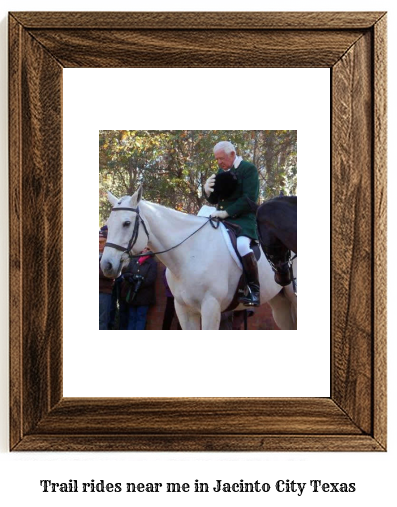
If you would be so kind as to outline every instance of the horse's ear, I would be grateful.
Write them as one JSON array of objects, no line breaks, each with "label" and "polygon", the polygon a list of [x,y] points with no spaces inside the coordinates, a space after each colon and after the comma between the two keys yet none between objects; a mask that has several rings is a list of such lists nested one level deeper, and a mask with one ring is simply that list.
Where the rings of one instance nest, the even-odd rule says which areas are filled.
[{"label": "horse's ear", "polygon": [[118,203],[118,199],[110,192],[108,190],[107,194],[109,202],[111,203],[113,207]]},{"label": "horse's ear", "polygon": [[142,182],[137,192],[138,193],[137,198],[137,203],[138,205],[141,199],[142,199],[143,191],[143,185]]},{"label": "horse's ear", "polygon": [[142,197],[143,189],[142,183],[137,191],[132,195],[131,200],[131,206],[133,207],[137,207]]}]

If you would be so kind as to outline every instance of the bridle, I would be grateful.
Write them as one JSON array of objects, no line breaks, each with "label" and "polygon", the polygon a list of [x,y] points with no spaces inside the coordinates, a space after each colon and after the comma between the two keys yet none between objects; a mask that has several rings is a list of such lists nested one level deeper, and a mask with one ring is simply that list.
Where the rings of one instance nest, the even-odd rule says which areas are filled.
[{"label": "bridle", "polygon": [[138,238],[139,230],[140,223],[142,223],[143,227],[149,241],[149,234],[145,223],[139,212],[139,207],[135,208],[123,207],[119,207],[117,208],[112,208],[111,212],[116,211],[132,211],[136,213],[136,216],[133,230],[132,235],[126,248],[120,245],[114,244],[115,243],[106,242],[105,247],[113,248],[120,251],[127,253],[130,258],[135,257],[139,257],[143,255],[149,255],[149,253],[135,255],[131,255],[131,251],[135,244]]},{"label": "bridle", "polygon": [[203,223],[200,227],[186,238],[176,245],[166,250],[161,251],[157,252],[148,252],[141,254],[132,254],[131,251],[135,244],[137,240],[139,232],[139,227],[141,223],[149,241],[149,233],[145,223],[139,211],[139,207],[135,208],[123,207],[119,207],[117,208],[112,208],[111,212],[116,211],[132,211],[136,213],[136,217],[133,230],[132,235],[126,248],[120,245],[114,244],[115,243],[106,242],[105,247],[113,248],[122,252],[128,254],[129,258],[137,258],[148,255],[152,256],[160,254],[165,253],[174,249],[179,246],[195,234],[205,226],[209,221],[212,227],[216,229],[219,227],[219,219],[209,217],[207,221]]}]

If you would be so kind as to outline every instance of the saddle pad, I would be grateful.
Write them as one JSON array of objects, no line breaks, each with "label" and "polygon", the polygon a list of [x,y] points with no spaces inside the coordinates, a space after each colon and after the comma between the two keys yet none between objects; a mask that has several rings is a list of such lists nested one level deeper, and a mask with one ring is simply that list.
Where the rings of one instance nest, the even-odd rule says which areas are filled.
[{"label": "saddle pad", "polygon": [[[238,267],[242,270],[242,264],[235,251],[232,244],[227,230],[222,221],[220,224],[220,228],[222,232],[223,237],[230,253],[233,259],[236,263]],[[198,211],[198,216],[209,217],[211,213],[216,211],[215,207],[205,205]]]}]

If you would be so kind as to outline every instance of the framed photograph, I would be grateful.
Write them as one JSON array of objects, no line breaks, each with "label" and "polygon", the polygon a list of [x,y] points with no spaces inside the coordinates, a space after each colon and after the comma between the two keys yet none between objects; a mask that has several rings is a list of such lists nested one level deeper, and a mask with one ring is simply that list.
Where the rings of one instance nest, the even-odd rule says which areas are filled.
[{"label": "framed photograph", "polygon": [[[136,331],[182,329],[187,330],[296,329],[296,273],[291,275],[297,261],[297,130],[230,129],[226,130],[153,129],[99,130],[99,199],[100,313],[99,326],[101,330]],[[258,117],[260,123],[272,124],[269,118],[272,112],[277,118],[280,108],[259,112],[255,106],[259,97],[261,104],[275,101],[275,84],[266,87],[266,95],[257,92],[263,85],[260,69],[252,69],[257,91],[250,85],[251,102],[240,91],[246,85],[247,69],[238,69],[241,80],[221,69],[180,69],[183,78],[180,86],[173,69],[168,69],[170,78],[147,94],[143,88],[157,70],[159,82],[165,69],[130,69],[137,79],[130,76],[115,81],[131,91],[130,98],[113,99],[101,108],[102,124],[133,121],[134,125],[158,121],[171,116],[176,125],[177,107],[187,103],[185,123],[197,123],[195,101],[206,118],[221,116],[224,124],[230,124],[231,117],[240,108]],[[260,234],[255,215],[265,208],[258,205],[271,199],[268,205],[284,211],[282,220],[277,222],[277,233],[267,238],[267,229]],[[89,116],[95,117],[100,98],[107,94],[101,86],[107,73],[95,68],[93,75],[101,76],[79,91],[87,103],[94,94]],[[68,215],[74,214],[69,241],[73,246],[79,214],[88,217],[91,200],[87,198],[93,186],[86,183],[83,190],[79,187],[86,197],[77,209],[74,205]],[[121,197],[125,207],[139,188],[141,195],[139,206],[140,226],[135,226],[136,213],[133,209],[112,210],[111,198],[116,208]],[[237,254],[228,235],[238,227],[243,246]],[[194,308],[189,304],[189,318],[182,303],[177,318],[175,306],[188,295],[196,302]],[[239,284],[244,268],[257,300]],[[273,313],[269,301],[276,296],[289,304]],[[216,77],[228,83],[227,92],[213,93]],[[325,132],[321,131],[329,150],[329,112],[324,114]],[[85,150],[85,135],[76,135],[73,119],[71,123],[75,150],[79,138],[84,141],[79,153]],[[165,268],[181,282],[171,291]],[[219,213],[227,213],[227,220],[209,219],[210,213],[216,213],[217,204]],[[124,120],[114,119],[114,109],[127,111]],[[204,317],[198,312],[205,304],[206,296],[212,300]],[[260,254],[259,239],[267,240],[266,256]],[[72,188],[77,185],[72,172],[65,163],[63,173],[71,175]],[[224,282],[214,272],[220,265],[227,276]],[[248,326],[248,305],[238,305],[243,296],[250,305],[250,321]],[[206,180],[213,183],[214,191],[205,193]],[[329,233],[320,223],[319,231],[324,230],[325,242],[329,241]],[[323,169],[324,178],[329,184],[329,166]],[[222,211],[232,204],[239,207],[239,211]],[[142,248],[141,243],[154,255],[142,255]],[[189,90],[185,97],[178,97],[182,87]],[[329,82],[328,70],[323,68],[324,81]],[[118,272],[104,273],[108,264]],[[79,163],[90,168],[90,161],[83,162],[79,154]],[[223,288],[214,305],[213,294]],[[326,109],[329,109],[329,93],[325,93]],[[97,286],[93,270],[91,286]],[[117,230],[124,235],[112,240]],[[172,107],[166,112],[163,105],[168,102]],[[290,104],[297,96],[289,92]],[[69,200],[64,186],[64,203]],[[81,227],[81,242],[86,231]],[[324,197],[319,195],[320,207],[323,203]],[[85,311],[82,320],[90,320]],[[245,177],[247,168],[254,172]],[[279,69],[269,69],[274,76]],[[283,246],[280,236],[290,247]],[[252,182],[250,189],[244,177]],[[77,109],[71,118],[80,115]],[[64,95],[70,94],[64,86]],[[125,250],[131,240],[131,249]],[[186,322],[179,326],[182,317]],[[80,71],[74,73],[77,80]]]},{"label": "framed photograph", "polygon": [[[383,451],[387,450],[386,425],[386,14],[382,12],[350,13],[191,13],[150,13],[18,12],[9,14],[10,242],[10,450],[17,451]],[[75,262],[79,259],[63,259],[63,68],[186,68],[330,68],[331,140],[331,306],[330,397],[116,397],[63,397],[63,262]],[[321,270],[321,246],[313,244],[313,276]]]}]

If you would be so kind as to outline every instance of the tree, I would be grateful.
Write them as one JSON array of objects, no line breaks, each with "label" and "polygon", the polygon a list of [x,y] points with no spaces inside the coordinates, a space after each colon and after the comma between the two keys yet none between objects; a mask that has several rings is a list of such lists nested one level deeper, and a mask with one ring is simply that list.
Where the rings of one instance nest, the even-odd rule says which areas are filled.
[{"label": "tree", "polygon": [[266,131],[246,130],[204,130],[200,131],[190,130],[147,131],[131,130],[100,130],[99,135],[99,180],[100,226],[106,221],[111,208],[106,195],[108,190],[118,197],[132,194],[143,181],[145,199],[183,211],[196,214],[206,201],[202,191],[205,182],[209,176],[217,171],[217,165],[213,155],[213,146],[221,140],[229,140],[236,146],[238,153],[255,164],[258,169],[261,185],[259,199],[263,200],[283,193],[288,194],[296,193],[297,185],[297,131],[270,130]]}]

